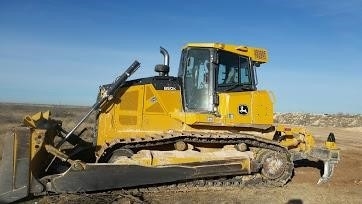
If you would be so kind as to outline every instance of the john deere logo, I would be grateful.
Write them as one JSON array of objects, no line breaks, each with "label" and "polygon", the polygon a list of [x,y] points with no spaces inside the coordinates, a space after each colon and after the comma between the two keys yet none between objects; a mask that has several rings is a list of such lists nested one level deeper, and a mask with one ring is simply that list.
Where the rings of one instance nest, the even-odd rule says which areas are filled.
[{"label": "john deere logo", "polygon": [[239,111],[239,114],[244,115],[248,114],[248,106],[246,105],[239,105],[239,109],[238,107]]}]

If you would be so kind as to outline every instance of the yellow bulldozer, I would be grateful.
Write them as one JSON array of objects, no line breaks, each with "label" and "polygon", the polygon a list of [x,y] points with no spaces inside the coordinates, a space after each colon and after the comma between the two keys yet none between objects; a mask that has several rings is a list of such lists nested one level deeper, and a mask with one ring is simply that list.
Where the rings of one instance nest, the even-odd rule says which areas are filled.
[{"label": "yellow bulldozer", "polygon": [[[283,186],[291,179],[295,162],[303,160],[324,163],[324,172],[318,183],[326,182],[332,176],[333,170],[340,157],[333,132],[326,139],[325,144],[317,148],[313,136],[304,128],[273,124],[273,99],[268,91],[257,89],[257,67],[268,61],[267,49],[219,43],[190,43],[183,47],[177,76],[169,76],[169,53],[161,46],[160,51],[164,58],[163,64],[155,65],[156,76],[131,80],[127,79],[141,66],[137,60],[112,83],[100,86],[97,101],[71,131],[62,129],[62,121],[51,119],[49,111],[25,117],[23,125],[15,128],[11,133],[0,137],[0,203],[8,203],[33,195],[43,195],[49,193],[63,193],[94,192],[115,189],[131,190],[183,185],[200,186],[243,186],[254,185]],[[93,143],[84,141],[76,130],[94,111],[96,115],[96,121]]]}]

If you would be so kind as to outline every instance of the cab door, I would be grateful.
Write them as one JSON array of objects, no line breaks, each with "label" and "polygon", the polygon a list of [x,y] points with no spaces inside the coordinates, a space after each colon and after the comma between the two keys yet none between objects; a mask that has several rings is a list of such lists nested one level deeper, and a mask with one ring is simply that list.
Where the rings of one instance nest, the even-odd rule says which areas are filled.
[{"label": "cab door", "polygon": [[212,92],[211,88],[209,84],[210,80],[210,50],[201,48],[190,48],[187,53],[184,74],[184,78],[183,82],[184,100],[185,111],[192,112],[200,112],[211,111],[212,109]]}]

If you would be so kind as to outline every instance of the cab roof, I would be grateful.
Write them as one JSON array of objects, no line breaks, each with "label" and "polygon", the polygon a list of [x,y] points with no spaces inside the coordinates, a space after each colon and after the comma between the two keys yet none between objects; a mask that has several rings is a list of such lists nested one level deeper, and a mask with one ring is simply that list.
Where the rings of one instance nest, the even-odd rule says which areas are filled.
[{"label": "cab roof", "polygon": [[207,48],[213,48],[230,52],[240,55],[245,56],[252,58],[253,61],[256,61],[260,63],[264,63],[268,62],[268,55],[267,50],[263,48],[259,48],[242,45],[237,45],[220,43],[216,42],[217,43],[189,43],[184,46],[184,48],[192,47]]}]

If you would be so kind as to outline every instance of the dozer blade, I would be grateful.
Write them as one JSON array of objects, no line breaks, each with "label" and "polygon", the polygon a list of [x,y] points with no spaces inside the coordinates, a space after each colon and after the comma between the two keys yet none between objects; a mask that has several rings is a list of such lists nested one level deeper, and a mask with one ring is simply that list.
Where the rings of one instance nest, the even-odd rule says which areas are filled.
[{"label": "dozer blade", "polygon": [[238,162],[230,162],[225,164],[215,163],[209,165],[195,166],[168,166],[156,168],[136,165],[101,164],[75,164],[64,173],[62,174],[48,176],[41,179],[43,183],[47,187],[47,191],[61,193],[72,193],[83,192],[100,191],[123,188],[148,185],[174,182],[200,178],[209,178],[209,177],[233,175],[243,175],[251,173],[241,167],[239,160]]},{"label": "dozer blade", "polygon": [[27,196],[29,192],[29,181],[30,147],[30,139],[29,135],[30,133],[29,128],[20,127],[11,132],[4,136],[0,136],[0,203],[9,203],[23,198]]}]

